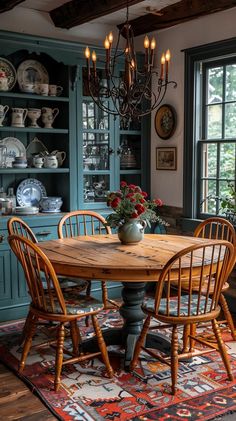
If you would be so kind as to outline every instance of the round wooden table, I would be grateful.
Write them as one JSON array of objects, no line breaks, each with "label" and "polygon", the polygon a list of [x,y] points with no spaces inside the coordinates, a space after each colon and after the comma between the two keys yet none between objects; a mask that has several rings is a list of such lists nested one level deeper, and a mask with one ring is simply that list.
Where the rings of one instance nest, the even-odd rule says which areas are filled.
[{"label": "round wooden table", "polygon": [[[120,309],[120,313],[124,320],[123,329],[110,329],[104,332],[104,337],[107,345],[121,344],[125,350],[125,368],[129,367],[137,337],[142,329],[144,315],[140,307],[144,298],[146,282],[158,281],[160,272],[169,259],[176,253],[184,248],[209,240],[193,237],[156,234],[145,234],[144,240],[136,245],[122,245],[116,235],[102,235],[82,236],[41,242],[37,244],[48,257],[53,265],[58,275],[95,280],[120,281],[123,285],[122,295],[123,303]],[[167,351],[170,346],[169,342],[162,334],[148,334],[147,341],[149,346]],[[94,339],[88,341],[83,346],[85,351],[95,346]],[[197,267],[202,262],[196,259],[195,266]],[[186,260],[186,268],[189,264],[189,260]]]}]

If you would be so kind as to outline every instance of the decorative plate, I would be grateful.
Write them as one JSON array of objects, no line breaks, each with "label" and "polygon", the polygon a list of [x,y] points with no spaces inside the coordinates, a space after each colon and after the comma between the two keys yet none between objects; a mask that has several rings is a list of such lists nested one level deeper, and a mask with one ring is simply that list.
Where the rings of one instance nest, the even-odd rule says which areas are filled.
[{"label": "decorative plate", "polygon": [[24,60],[19,66],[17,70],[17,79],[19,86],[20,89],[23,89],[23,85],[30,83],[44,83],[48,84],[49,82],[49,76],[47,71],[45,67],[39,62],[35,60]]},{"label": "decorative plate", "polygon": [[155,128],[158,135],[161,139],[169,139],[173,134],[175,130],[176,126],[176,112],[174,108],[170,105],[168,104],[167,104],[160,106],[156,113],[155,120]]},{"label": "decorative plate", "polygon": [[26,150],[23,144],[19,139],[12,137],[7,137],[3,139],[2,140],[2,144],[6,146],[7,150],[6,161],[6,166],[8,167],[12,167],[12,164],[15,159],[15,157],[24,156],[26,156]]},{"label": "decorative plate", "polygon": [[39,202],[43,196],[47,196],[46,190],[44,186],[40,181],[36,179],[29,178],[24,180],[19,184],[19,185],[16,192],[16,197],[17,201],[20,206],[37,206],[38,208]]},{"label": "decorative plate", "polygon": [[29,165],[32,165],[33,161],[33,157],[38,154],[44,156],[48,154],[49,152],[47,148],[43,143],[43,142],[36,137],[29,143],[29,144],[26,149],[26,157]]},{"label": "decorative plate", "polygon": [[0,57],[0,71],[5,72],[6,76],[8,80],[8,87],[10,91],[14,86],[16,82],[16,70],[12,63],[6,59],[2,57]]}]

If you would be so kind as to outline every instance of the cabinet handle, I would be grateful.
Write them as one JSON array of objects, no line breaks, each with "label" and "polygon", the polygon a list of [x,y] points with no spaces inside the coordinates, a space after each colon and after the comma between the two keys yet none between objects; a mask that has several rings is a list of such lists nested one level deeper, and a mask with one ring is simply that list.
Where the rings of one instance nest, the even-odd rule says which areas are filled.
[{"label": "cabinet handle", "polygon": [[37,236],[47,236],[51,234],[51,232],[49,231],[41,231],[43,232],[38,232],[34,234]]},{"label": "cabinet handle", "polygon": [[4,239],[5,238],[4,235],[0,235],[0,244]]}]

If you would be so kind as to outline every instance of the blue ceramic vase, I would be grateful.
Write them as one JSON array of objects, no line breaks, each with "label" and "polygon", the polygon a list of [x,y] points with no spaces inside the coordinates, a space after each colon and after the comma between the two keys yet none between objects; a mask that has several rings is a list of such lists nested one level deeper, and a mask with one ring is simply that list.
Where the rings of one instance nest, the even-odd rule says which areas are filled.
[{"label": "blue ceramic vase", "polygon": [[144,237],[144,231],[146,226],[146,222],[136,218],[130,218],[130,219],[118,228],[118,237],[120,241],[124,244],[135,244],[141,241]]}]

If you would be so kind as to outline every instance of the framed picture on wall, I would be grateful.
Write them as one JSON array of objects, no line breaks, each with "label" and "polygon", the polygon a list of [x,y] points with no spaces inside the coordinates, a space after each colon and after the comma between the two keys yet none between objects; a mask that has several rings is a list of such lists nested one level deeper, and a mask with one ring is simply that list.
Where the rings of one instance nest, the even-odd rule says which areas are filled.
[{"label": "framed picture on wall", "polygon": [[156,150],[156,169],[159,170],[176,170],[177,168],[177,148],[175,147],[157,147]]},{"label": "framed picture on wall", "polygon": [[168,139],[174,134],[176,127],[176,123],[177,119],[176,114],[174,107],[168,104],[165,104],[158,108],[158,109],[155,116],[155,129],[157,134],[160,138],[164,140]]}]

